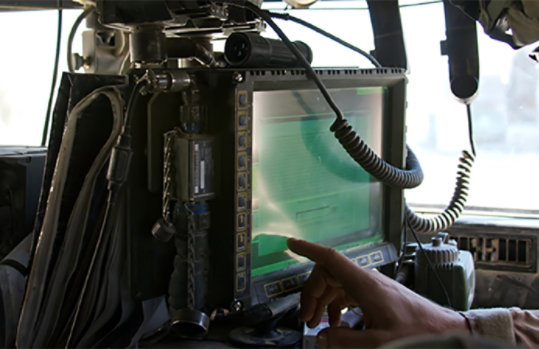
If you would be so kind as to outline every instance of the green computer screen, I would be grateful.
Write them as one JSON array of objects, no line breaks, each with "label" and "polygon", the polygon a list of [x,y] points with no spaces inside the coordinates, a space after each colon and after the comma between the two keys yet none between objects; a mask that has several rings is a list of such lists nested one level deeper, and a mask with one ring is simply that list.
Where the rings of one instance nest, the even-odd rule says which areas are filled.
[{"label": "green computer screen", "polygon": [[[251,269],[252,277],[258,277],[294,265],[301,260],[287,251],[286,240],[290,236],[324,244],[341,250],[382,240],[381,222],[382,186],[350,158],[329,129],[335,117],[318,90],[260,91],[254,93],[253,119],[252,206],[252,251]],[[330,90],[331,94],[348,121],[367,143],[380,155],[382,144],[382,116],[386,88],[347,88]]]}]

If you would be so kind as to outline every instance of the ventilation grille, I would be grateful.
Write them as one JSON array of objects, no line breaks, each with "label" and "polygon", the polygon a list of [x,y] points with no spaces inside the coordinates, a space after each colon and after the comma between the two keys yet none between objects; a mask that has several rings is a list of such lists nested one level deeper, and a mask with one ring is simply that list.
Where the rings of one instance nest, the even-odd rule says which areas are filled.
[{"label": "ventilation grille", "polygon": [[[374,75],[385,74],[383,75],[392,74],[403,74],[405,70],[398,68],[384,68],[362,69],[331,68],[319,69],[313,68],[314,72],[318,75],[334,76],[337,75]],[[249,69],[248,74],[252,76],[280,76],[297,75],[302,76],[306,75],[306,71],[302,69],[297,69],[293,68],[285,69],[274,68],[272,69]]]},{"label": "ventilation grille", "polygon": [[450,232],[450,239],[456,240],[459,249],[470,251],[475,262],[476,268],[504,270],[523,271],[536,272],[537,268],[537,263],[536,259],[537,253],[537,240],[536,236],[530,235],[529,236],[508,234],[506,230],[505,234],[500,233],[498,234],[490,232],[488,234],[474,233],[462,233]]}]

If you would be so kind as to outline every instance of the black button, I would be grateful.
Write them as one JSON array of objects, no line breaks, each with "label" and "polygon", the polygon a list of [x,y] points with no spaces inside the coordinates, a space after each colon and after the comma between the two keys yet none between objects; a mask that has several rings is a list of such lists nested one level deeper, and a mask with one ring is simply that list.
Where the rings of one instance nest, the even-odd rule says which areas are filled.
[{"label": "black button", "polygon": [[240,95],[239,93],[239,106],[242,107],[248,106],[247,105],[247,95],[245,93],[241,93]]},{"label": "black button", "polygon": [[245,155],[242,155],[238,157],[238,166],[241,168],[246,168],[247,162],[246,164],[247,160]]},{"label": "black button", "polygon": [[244,228],[246,225],[246,215],[244,214],[239,214],[237,218],[237,224],[238,228]]},{"label": "black button", "polygon": [[369,264],[370,264],[369,259],[367,256],[361,256],[360,258],[359,256],[358,262],[360,266],[365,266]]},{"label": "black button", "polygon": [[247,115],[246,113],[243,113],[239,114],[239,126],[244,127],[248,126],[247,125]]},{"label": "black button", "polygon": [[266,294],[269,298],[270,297],[280,294],[282,291],[281,286],[279,282],[274,282],[270,284],[266,284],[265,287]]},{"label": "black button", "polygon": [[246,287],[246,276],[245,272],[241,272],[243,273],[238,273],[236,277],[236,289],[239,291],[244,290]]},{"label": "black button", "polygon": [[246,147],[247,142],[247,138],[246,135],[240,135],[238,139],[238,143],[239,147]]},{"label": "black button", "polygon": [[283,286],[285,290],[291,290],[295,289],[299,287],[298,279],[295,277],[291,277],[293,278],[290,278],[283,280]]},{"label": "black button", "polygon": [[243,250],[245,248],[246,240],[246,235],[244,234],[237,234],[237,250]]},{"label": "black button", "polygon": [[383,256],[381,252],[377,252],[372,255],[371,254],[371,259],[373,263],[377,263],[382,261],[383,260]]},{"label": "black button", "polygon": [[241,254],[240,254],[238,255],[237,256],[237,269],[240,271],[245,270],[246,266],[246,260],[245,255]]},{"label": "black button", "polygon": [[241,190],[245,189],[247,186],[246,175],[244,174],[240,174],[238,177],[238,189]]},{"label": "black button", "polygon": [[246,206],[246,198],[244,196],[240,196],[238,199],[238,204],[239,208],[245,208]]}]

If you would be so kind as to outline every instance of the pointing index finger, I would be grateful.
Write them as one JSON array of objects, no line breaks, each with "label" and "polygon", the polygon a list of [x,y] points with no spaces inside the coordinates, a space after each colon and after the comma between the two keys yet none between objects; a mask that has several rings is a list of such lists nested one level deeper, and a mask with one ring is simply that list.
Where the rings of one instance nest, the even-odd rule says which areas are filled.
[{"label": "pointing index finger", "polygon": [[309,242],[305,240],[301,240],[293,238],[289,238],[287,241],[287,244],[290,250],[297,254],[301,255],[310,259],[316,263],[322,264],[328,267],[332,264],[340,263],[344,262],[343,258],[349,260],[344,256],[340,257],[336,250],[324,246]]},{"label": "pointing index finger", "polygon": [[321,265],[335,278],[360,305],[370,297],[376,289],[380,287],[377,275],[370,271],[362,269],[341,253],[332,248],[320,245],[303,240],[289,238],[287,242],[289,249],[295,253],[304,256]]}]

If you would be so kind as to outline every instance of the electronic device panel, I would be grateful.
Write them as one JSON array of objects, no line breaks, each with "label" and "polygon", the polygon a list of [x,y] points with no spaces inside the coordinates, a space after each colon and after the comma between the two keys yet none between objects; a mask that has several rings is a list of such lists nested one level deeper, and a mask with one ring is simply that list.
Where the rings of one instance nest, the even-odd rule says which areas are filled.
[{"label": "electronic device panel", "polygon": [[[245,238],[242,231],[243,213],[238,213],[236,241],[251,241],[249,249],[243,255],[240,245],[236,247],[236,299],[250,296],[250,303],[255,304],[299,290],[312,265],[307,261],[291,254],[286,247],[287,237],[300,238],[330,246],[342,251],[363,267],[376,267],[396,260],[395,244],[389,244],[391,219],[396,219],[400,230],[400,213],[389,217],[385,199],[391,190],[374,179],[352,160],[329,130],[335,116],[318,89],[308,83],[302,86],[301,79],[291,74],[278,75],[274,72],[269,72],[262,78],[255,76],[246,96],[247,101],[251,123],[251,148],[247,150],[251,184],[245,195],[250,201],[250,221],[246,219]],[[398,107],[395,102],[399,77],[388,84],[390,74],[362,75],[362,71],[328,70],[319,72],[330,87],[330,93],[348,121],[372,148],[383,157],[385,148],[391,147],[386,138],[391,136],[383,131],[390,119],[395,129],[403,119],[403,107]],[[242,197],[241,186],[238,190],[238,198]],[[403,103],[405,97],[399,96],[399,103]],[[243,134],[238,132],[238,145]],[[274,88],[275,81],[279,81],[279,88]],[[239,172],[239,183],[244,174]]]},{"label": "electronic device panel", "polygon": [[[377,267],[395,261],[400,243],[403,201],[402,190],[385,186],[369,175],[352,160],[329,129],[336,117],[317,88],[302,69],[187,69],[187,73],[195,83],[196,92],[164,93],[142,99],[134,117],[134,129],[133,136],[134,151],[133,168],[146,164],[148,176],[131,172],[132,211],[128,215],[138,219],[132,229],[130,256],[132,291],[137,297],[143,299],[167,293],[172,263],[170,244],[157,241],[147,234],[159,213],[163,150],[163,133],[182,124],[182,110],[197,108],[200,118],[199,128],[189,137],[190,150],[181,150],[183,164],[190,163],[190,194],[200,191],[204,203],[204,220],[208,222],[207,247],[197,263],[199,285],[196,304],[203,304],[204,312],[236,304],[240,307],[249,307],[298,290],[312,267],[312,263],[292,255],[286,248],[287,237],[301,238],[337,248],[364,267]],[[361,70],[357,69],[322,69],[316,71],[350,124],[381,157],[402,168],[404,160],[404,121],[406,77],[403,71],[396,69]],[[139,189],[147,185],[146,194]]]}]

